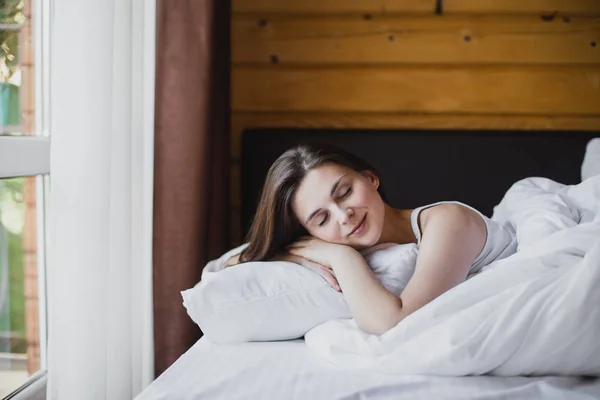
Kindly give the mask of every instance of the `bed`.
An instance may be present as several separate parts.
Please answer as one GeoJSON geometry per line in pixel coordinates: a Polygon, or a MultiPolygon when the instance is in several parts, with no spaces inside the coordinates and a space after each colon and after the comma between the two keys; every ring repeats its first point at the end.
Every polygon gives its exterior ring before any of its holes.
{"type": "MultiPolygon", "coordinates": [[[[248,228],[256,206],[259,190],[269,165],[281,152],[297,143],[315,141],[337,144],[363,156],[382,172],[386,195],[391,205],[400,208],[411,208],[441,200],[458,200],[474,206],[489,216],[504,193],[513,183],[525,177],[543,176],[569,185],[580,182],[580,169],[587,141],[598,134],[579,132],[425,131],[320,130],[258,129],[247,131],[243,136],[242,181],[242,214],[244,230],[248,228]]],[[[600,379],[591,377],[502,377],[484,376],[450,377],[388,374],[379,372],[348,370],[333,365],[309,350],[302,339],[278,342],[250,343],[231,345],[215,344],[203,337],[137,398],[142,400],[159,399],[400,399],[495,399],[500,398],[523,399],[600,399],[600,379]]]]}
{"type": "Polygon", "coordinates": [[[380,399],[456,399],[475,400],[508,398],[517,400],[546,399],[596,399],[600,390],[600,381],[588,378],[560,377],[529,378],[525,377],[440,377],[409,375],[390,375],[341,370],[330,366],[307,350],[302,340],[279,342],[249,343],[238,345],[218,345],[202,338],[139,396],[139,400],[223,399],[228,400],[339,400],[380,399]]]}

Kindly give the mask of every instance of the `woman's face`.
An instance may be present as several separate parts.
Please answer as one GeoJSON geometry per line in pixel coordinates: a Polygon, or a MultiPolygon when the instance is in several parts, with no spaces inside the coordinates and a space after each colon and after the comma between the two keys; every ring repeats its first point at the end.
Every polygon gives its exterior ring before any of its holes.
{"type": "Polygon", "coordinates": [[[369,171],[361,173],[340,165],[329,163],[312,170],[304,177],[293,199],[293,209],[296,216],[311,235],[329,242],[349,245],[355,248],[363,248],[375,245],[379,240],[383,227],[385,207],[382,199],[377,190],[379,186],[379,179],[369,171]]]}

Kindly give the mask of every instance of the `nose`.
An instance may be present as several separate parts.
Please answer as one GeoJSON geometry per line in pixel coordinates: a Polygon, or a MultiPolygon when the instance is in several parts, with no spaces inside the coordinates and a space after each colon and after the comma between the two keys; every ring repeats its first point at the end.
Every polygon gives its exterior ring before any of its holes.
{"type": "Polygon", "coordinates": [[[335,210],[338,221],[340,225],[343,225],[348,223],[350,219],[353,215],[353,210],[349,207],[344,209],[338,206],[335,210]]]}

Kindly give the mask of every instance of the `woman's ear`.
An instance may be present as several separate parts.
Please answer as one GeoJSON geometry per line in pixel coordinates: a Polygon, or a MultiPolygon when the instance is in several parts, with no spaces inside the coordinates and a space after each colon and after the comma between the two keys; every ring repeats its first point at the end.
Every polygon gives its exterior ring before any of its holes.
{"type": "Polygon", "coordinates": [[[364,171],[363,174],[369,181],[374,187],[376,190],[378,189],[380,185],[380,181],[378,177],[373,172],[369,171],[364,171]]]}

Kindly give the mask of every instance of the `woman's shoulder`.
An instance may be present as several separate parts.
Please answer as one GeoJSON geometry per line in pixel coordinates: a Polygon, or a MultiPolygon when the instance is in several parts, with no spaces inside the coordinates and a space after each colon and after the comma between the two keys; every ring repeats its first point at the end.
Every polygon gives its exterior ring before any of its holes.
{"type": "Polygon", "coordinates": [[[457,201],[444,201],[419,207],[413,210],[411,214],[411,222],[419,243],[421,237],[425,232],[432,221],[436,221],[442,224],[468,224],[483,232],[487,232],[487,224],[483,215],[477,210],[472,207],[457,201]]]}
{"type": "Polygon", "coordinates": [[[230,267],[236,265],[240,263],[240,255],[242,254],[236,254],[232,256],[225,262],[224,268],[230,267]]]}
{"type": "Polygon", "coordinates": [[[477,220],[481,220],[481,213],[471,207],[459,202],[441,202],[422,209],[419,216],[421,223],[421,225],[424,229],[427,221],[433,218],[450,220],[454,221],[473,218],[477,220]]]}

